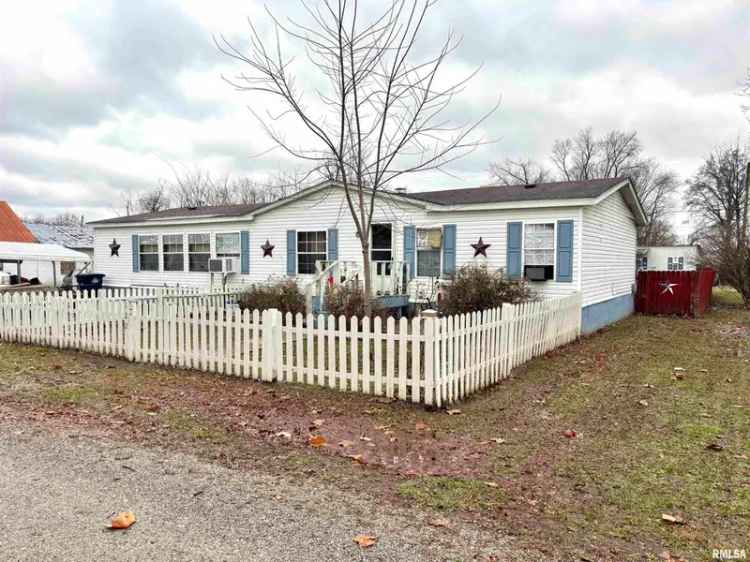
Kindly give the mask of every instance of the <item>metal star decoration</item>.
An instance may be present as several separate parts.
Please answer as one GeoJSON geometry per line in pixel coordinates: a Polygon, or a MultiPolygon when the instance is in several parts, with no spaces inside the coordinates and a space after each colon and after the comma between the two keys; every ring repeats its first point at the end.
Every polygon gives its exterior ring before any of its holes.
{"type": "Polygon", "coordinates": [[[265,243],[260,247],[263,251],[263,257],[273,257],[272,252],[275,247],[275,246],[269,243],[271,242],[267,239],[265,243]]]}
{"type": "Polygon", "coordinates": [[[680,284],[674,283],[664,282],[659,285],[663,288],[662,294],[666,294],[668,292],[673,295],[675,294],[673,288],[678,286],[680,284]]]}
{"type": "Polygon", "coordinates": [[[117,243],[116,239],[113,239],[112,243],[108,245],[111,251],[111,257],[116,256],[120,257],[119,256],[119,250],[121,246],[121,245],[117,243]]]}
{"type": "Polygon", "coordinates": [[[470,245],[474,248],[474,257],[481,255],[487,257],[486,250],[492,245],[490,244],[484,243],[481,236],[478,242],[470,245]]]}

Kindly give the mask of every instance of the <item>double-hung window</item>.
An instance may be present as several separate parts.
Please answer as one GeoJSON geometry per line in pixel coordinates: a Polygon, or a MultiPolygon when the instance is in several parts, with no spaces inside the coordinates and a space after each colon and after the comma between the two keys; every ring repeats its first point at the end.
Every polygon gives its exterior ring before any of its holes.
{"type": "Polygon", "coordinates": [[[371,231],[371,260],[375,265],[375,275],[390,275],[391,267],[391,263],[393,259],[392,242],[392,224],[373,224],[371,231]]]}
{"type": "Polygon", "coordinates": [[[182,234],[170,234],[162,236],[163,267],[165,271],[176,271],[180,272],[184,271],[184,243],[182,234]]]}
{"type": "Polygon", "coordinates": [[[216,233],[216,258],[222,258],[229,257],[236,258],[240,258],[240,237],[239,233],[216,233]]]}
{"type": "Polygon", "coordinates": [[[429,229],[417,229],[416,233],[417,271],[417,277],[439,277],[441,265],[442,228],[431,228],[429,229]]]}
{"type": "Polygon", "coordinates": [[[555,262],[555,248],[554,239],[555,227],[554,223],[546,223],[544,224],[526,224],[524,231],[524,265],[529,266],[554,266],[555,262]]]}
{"type": "Polygon", "coordinates": [[[668,257],[667,263],[669,271],[679,271],[684,270],[684,257],[668,257]]]}
{"type": "Polygon", "coordinates": [[[158,235],[145,235],[139,237],[139,259],[140,271],[159,271],[159,240],[158,235]]]}
{"type": "Polygon", "coordinates": [[[188,257],[189,271],[194,272],[208,272],[208,263],[210,256],[210,234],[205,233],[199,234],[188,234],[188,257]]]}
{"type": "Polygon", "coordinates": [[[327,259],[327,246],[326,231],[297,231],[297,270],[298,274],[316,274],[316,262],[321,261],[325,262],[327,259]]]}

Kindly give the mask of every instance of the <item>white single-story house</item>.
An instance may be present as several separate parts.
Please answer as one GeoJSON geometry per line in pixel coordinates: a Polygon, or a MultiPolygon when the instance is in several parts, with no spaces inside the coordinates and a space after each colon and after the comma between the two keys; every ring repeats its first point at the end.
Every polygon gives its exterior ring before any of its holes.
{"type": "Polygon", "coordinates": [[[638,247],[637,252],[637,269],[640,271],[670,271],[695,270],[698,262],[698,257],[699,247],[696,245],[674,245],[670,246],[658,246],[638,247]]]}
{"type": "MultiPolygon", "coordinates": [[[[495,186],[410,193],[382,192],[375,197],[371,257],[377,268],[377,282],[403,276],[387,287],[401,286],[411,303],[427,297],[437,278],[449,277],[456,268],[468,263],[483,263],[512,277],[526,277],[541,296],[559,296],[581,291],[583,300],[583,332],[590,332],[632,313],[637,227],[646,223],[645,214],[630,179],[623,178],[512,186],[495,186]]],[[[361,248],[341,185],[325,182],[270,204],[170,209],[156,213],[127,216],[93,222],[97,272],[106,274],[105,286],[206,286],[213,280],[208,266],[220,270],[215,259],[233,260],[227,268],[230,283],[252,283],[285,276],[296,278],[302,285],[320,281],[316,263],[345,264],[353,271],[362,265],[361,248]]]]}

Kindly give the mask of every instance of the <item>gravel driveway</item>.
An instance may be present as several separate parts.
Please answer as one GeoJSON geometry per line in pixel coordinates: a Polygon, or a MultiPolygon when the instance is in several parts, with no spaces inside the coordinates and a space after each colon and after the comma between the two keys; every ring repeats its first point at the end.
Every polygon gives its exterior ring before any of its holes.
{"type": "Polygon", "coordinates": [[[429,515],[389,509],[364,496],[358,497],[313,485],[301,486],[273,477],[231,470],[184,455],[148,449],[34,426],[0,423],[0,558],[7,560],[52,561],[57,560],[181,560],[313,561],[320,560],[539,560],[510,549],[508,540],[453,521],[448,528],[429,526],[429,515]],[[108,531],[104,527],[113,511],[134,510],[138,522],[127,531],[108,531]],[[362,551],[351,540],[360,533],[374,533],[379,539],[375,547],[362,551]]]}

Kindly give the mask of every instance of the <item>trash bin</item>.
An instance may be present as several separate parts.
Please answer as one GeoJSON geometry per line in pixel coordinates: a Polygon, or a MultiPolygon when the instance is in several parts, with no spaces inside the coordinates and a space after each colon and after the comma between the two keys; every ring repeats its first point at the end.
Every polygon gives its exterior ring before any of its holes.
{"type": "Polygon", "coordinates": [[[94,273],[83,273],[75,275],[80,290],[97,292],[103,285],[103,279],[106,274],[94,273]]]}

